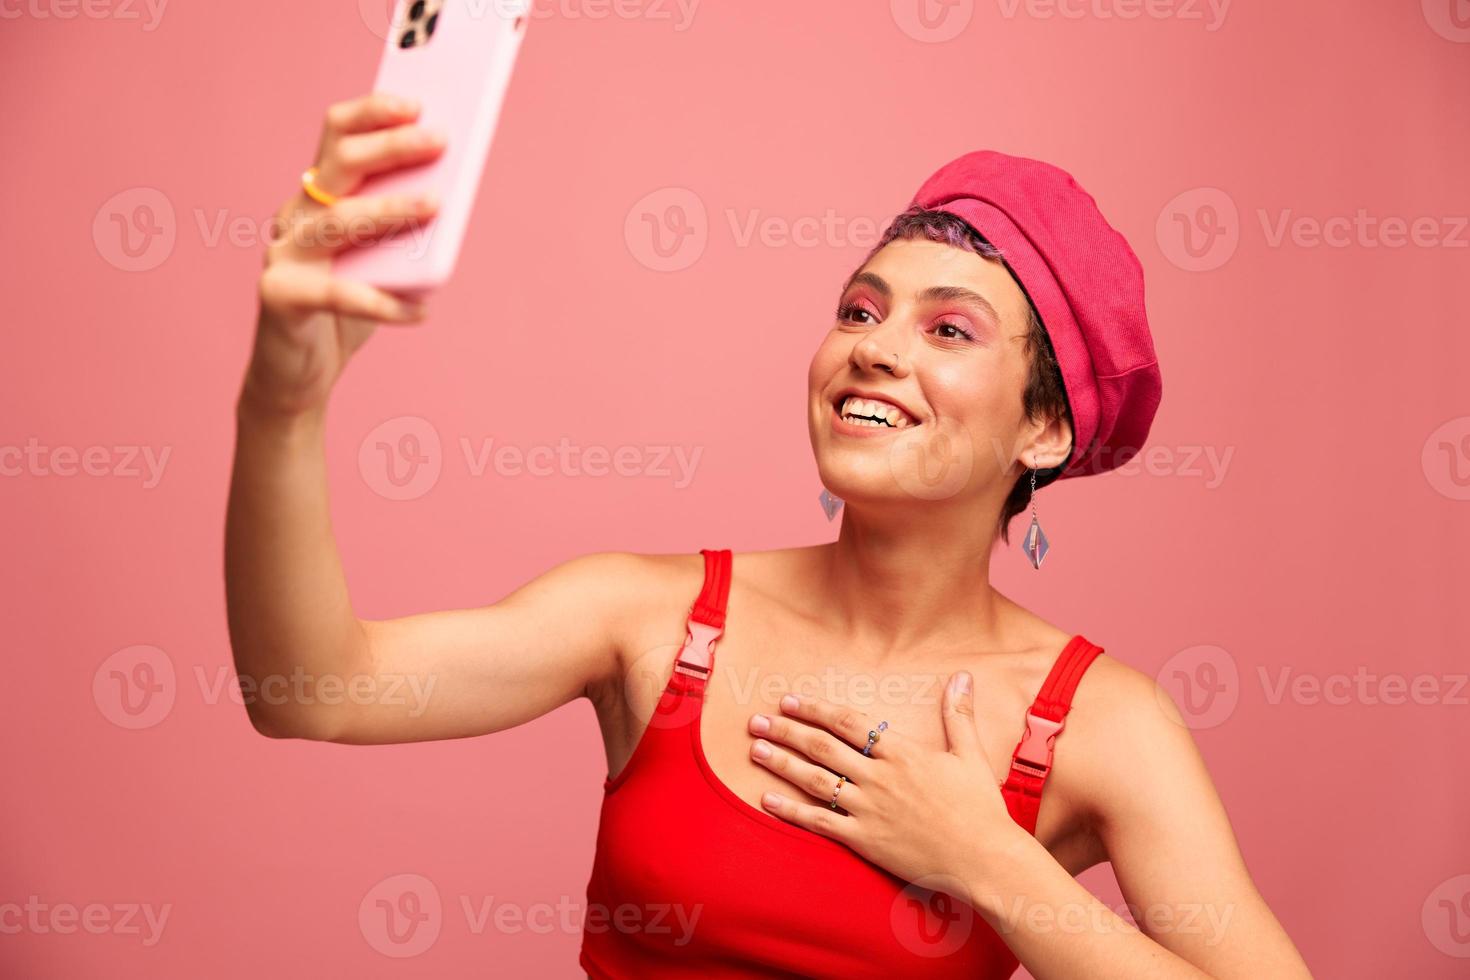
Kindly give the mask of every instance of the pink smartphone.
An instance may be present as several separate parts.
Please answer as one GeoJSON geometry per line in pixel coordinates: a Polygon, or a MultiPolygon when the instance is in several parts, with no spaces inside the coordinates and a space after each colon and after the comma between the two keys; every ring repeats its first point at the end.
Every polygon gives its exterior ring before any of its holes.
{"type": "Polygon", "coordinates": [[[417,124],[446,133],[447,146],[439,158],[430,163],[368,178],[355,195],[434,192],[440,201],[438,213],[428,222],[416,222],[379,240],[341,252],[333,262],[336,274],[408,296],[426,294],[446,283],[455,265],[530,11],[531,0],[397,0],[373,90],[416,98],[422,107],[417,124]]]}

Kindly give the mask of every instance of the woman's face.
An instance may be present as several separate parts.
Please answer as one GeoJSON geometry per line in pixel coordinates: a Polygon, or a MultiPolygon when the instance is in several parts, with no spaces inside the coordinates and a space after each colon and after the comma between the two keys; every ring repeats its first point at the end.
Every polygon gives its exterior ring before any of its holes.
{"type": "Polygon", "coordinates": [[[1029,320],[1027,299],[1002,263],[959,248],[922,240],[896,240],[883,248],[853,276],[840,296],[834,325],[814,355],[809,370],[809,424],[811,440],[823,484],[843,500],[900,502],[968,500],[997,493],[1002,500],[1020,471],[1015,461],[1023,455],[1029,464],[1045,424],[1025,419],[1022,398],[1030,366],[1025,346],[1029,320]],[[875,397],[881,404],[845,401],[852,391],[875,397]],[[852,413],[885,418],[876,424],[852,417],[852,413]]]}

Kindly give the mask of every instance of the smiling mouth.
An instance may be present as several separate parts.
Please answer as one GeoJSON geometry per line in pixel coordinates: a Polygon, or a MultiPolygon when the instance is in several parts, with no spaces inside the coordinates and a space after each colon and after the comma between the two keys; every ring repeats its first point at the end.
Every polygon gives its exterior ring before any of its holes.
{"type": "Polygon", "coordinates": [[[834,411],[846,422],[860,426],[897,429],[914,427],[920,424],[899,407],[884,401],[853,396],[847,396],[834,403],[834,411]]]}

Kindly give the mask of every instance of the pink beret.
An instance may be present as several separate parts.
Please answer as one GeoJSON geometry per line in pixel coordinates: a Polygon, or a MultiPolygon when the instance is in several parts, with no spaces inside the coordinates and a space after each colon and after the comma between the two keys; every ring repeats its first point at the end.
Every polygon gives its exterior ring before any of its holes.
{"type": "Polygon", "coordinates": [[[1074,423],[1074,448],[1059,479],[1101,472],[1120,466],[1142,448],[1161,398],[1161,377],[1146,316],[1142,265],[1124,238],[1102,216],[1093,197],[1062,169],[1040,161],[984,150],[968,153],[943,166],[923,183],[912,203],[958,215],[997,248],[1038,311],[1057,357],[1074,423]]]}

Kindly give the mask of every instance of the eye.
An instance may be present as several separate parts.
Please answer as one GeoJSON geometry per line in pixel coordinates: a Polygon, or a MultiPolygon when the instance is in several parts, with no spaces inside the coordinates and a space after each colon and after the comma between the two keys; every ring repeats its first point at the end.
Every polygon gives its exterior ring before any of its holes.
{"type": "MultiPolygon", "coordinates": [[[[946,322],[938,324],[935,328],[935,332],[938,333],[947,328],[956,331],[958,336],[971,341],[976,340],[976,336],[972,331],[953,323],[946,322]]],[[[957,339],[956,335],[952,334],[950,335],[941,335],[949,339],[957,339]]]]}
{"type": "Polygon", "coordinates": [[[839,320],[855,322],[862,324],[866,322],[854,320],[854,318],[858,313],[871,318],[874,315],[869,311],[855,304],[845,304],[840,306],[837,312],[837,316],[839,320]]]}

